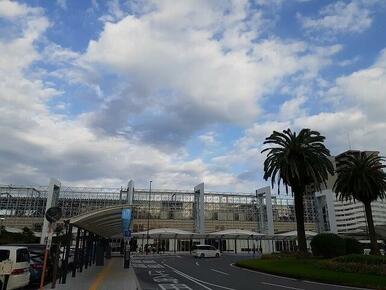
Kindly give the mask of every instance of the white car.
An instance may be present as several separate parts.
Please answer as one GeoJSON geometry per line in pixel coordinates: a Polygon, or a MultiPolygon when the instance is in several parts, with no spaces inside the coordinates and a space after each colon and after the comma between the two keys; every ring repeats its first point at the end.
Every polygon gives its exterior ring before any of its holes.
{"type": "MultiPolygon", "coordinates": [[[[26,247],[12,246],[0,246],[0,262],[2,262],[9,259],[12,263],[12,272],[8,280],[7,286],[7,290],[15,289],[27,286],[29,284],[30,276],[30,258],[28,250],[26,247]]],[[[0,275],[0,289],[2,289],[4,283],[5,277],[4,275],[0,275]]]]}
{"type": "Polygon", "coordinates": [[[207,257],[220,257],[221,254],[220,251],[213,246],[209,245],[196,245],[193,250],[192,253],[193,256],[196,257],[202,258],[207,257]]]}

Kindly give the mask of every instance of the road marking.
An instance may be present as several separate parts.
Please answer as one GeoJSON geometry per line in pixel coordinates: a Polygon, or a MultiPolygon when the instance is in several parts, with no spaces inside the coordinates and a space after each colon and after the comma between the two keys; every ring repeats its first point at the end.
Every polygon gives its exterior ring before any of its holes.
{"type": "Polygon", "coordinates": [[[310,281],[305,280],[302,282],[316,284],[320,285],[324,285],[329,286],[343,288],[350,289],[367,290],[372,290],[368,288],[351,287],[351,286],[338,285],[325,283],[310,281]]]}
{"type": "Polygon", "coordinates": [[[199,285],[208,290],[212,290],[214,289],[210,288],[203,284],[199,282],[187,275],[181,272],[180,272],[174,268],[166,264],[163,264],[167,267],[168,267],[175,271],[174,272],[187,279],[199,285]]]}
{"type": "Polygon", "coordinates": [[[255,274],[259,274],[272,277],[285,279],[287,280],[298,281],[299,279],[292,278],[276,275],[262,272],[255,270],[253,270],[241,267],[235,266],[234,264],[230,264],[230,266],[237,269],[251,272],[255,274]]]}
{"type": "Polygon", "coordinates": [[[261,282],[261,283],[269,286],[278,287],[289,289],[300,290],[304,290],[303,288],[299,288],[287,286],[282,285],[278,284],[269,283],[265,282],[261,282]]]}
{"type": "Polygon", "coordinates": [[[323,285],[334,287],[344,288],[349,289],[368,290],[372,290],[368,288],[363,288],[355,287],[340,285],[326,283],[311,281],[299,279],[292,278],[276,275],[262,272],[240,267],[237,266],[232,263],[233,264],[230,264],[231,267],[247,271],[252,272],[256,274],[259,274],[273,277],[285,279],[295,281],[299,281],[303,282],[308,283],[323,285]]]}
{"type": "Polygon", "coordinates": [[[225,275],[229,275],[229,274],[215,269],[211,269],[211,270],[219,273],[225,275]]]}
{"type": "Polygon", "coordinates": [[[97,275],[96,279],[93,282],[89,288],[89,290],[97,290],[102,281],[104,280],[109,273],[111,269],[112,263],[112,259],[111,259],[107,266],[102,269],[97,275]]]}
{"type": "MultiPolygon", "coordinates": [[[[193,281],[198,284],[204,283],[205,284],[219,288],[225,289],[228,290],[237,290],[232,288],[231,288],[215,284],[205,281],[198,279],[194,277],[190,276],[183,272],[182,272],[175,268],[164,263],[164,266],[168,267],[174,271],[176,273],[192,281],[193,281]]],[[[200,285],[203,286],[205,287],[204,288],[212,290],[211,288],[205,286],[206,285],[200,285]]]]}
{"type": "Polygon", "coordinates": [[[197,261],[195,262],[196,266],[199,266],[199,263],[197,261]]]}

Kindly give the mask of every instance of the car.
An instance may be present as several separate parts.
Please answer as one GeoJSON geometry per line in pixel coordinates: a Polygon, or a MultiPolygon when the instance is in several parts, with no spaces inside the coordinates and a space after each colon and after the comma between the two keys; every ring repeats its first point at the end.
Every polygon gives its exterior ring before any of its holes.
{"type": "MultiPolygon", "coordinates": [[[[12,271],[9,277],[7,285],[7,290],[10,290],[19,288],[24,287],[28,285],[30,280],[30,257],[28,249],[26,247],[14,246],[0,246],[0,262],[4,261],[9,260],[13,263],[12,267],[12,271]]],[[[4,284],[5,278],[4,274],[0,278],[0,289],[2,289],[4,284]]]]}
{"type": "Polygon", "coordinates": [[[194,248],[192,252],[192,255],[195,257],[201,258],[210,257],[220,257],[221,254],[220,251],[213,246],[209,245],[202,244],[194,246],[194,248]]]}
{"type": "MultiPolygon", "coordinates": [[[[30,283],[33,284],[39,284],[40,282],[43,266],[45,250],[46,246],[41,244],[13,244],[10,246],[19,246],[26,247],[28,250],[30,254],[30,283]]],[[[51,267],[51,262],[49,258],[47,265],[46,274],[46,278],[48,275],[49,270],[51,267]]]]}

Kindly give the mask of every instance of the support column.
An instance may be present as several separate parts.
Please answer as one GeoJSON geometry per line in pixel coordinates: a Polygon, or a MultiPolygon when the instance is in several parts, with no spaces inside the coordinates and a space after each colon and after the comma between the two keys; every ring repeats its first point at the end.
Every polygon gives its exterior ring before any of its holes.
{"type": "Polygon", "coordinates": [[[70,248],[72,241],[72,224],[68,224],[67,229],[67,233],[65,249],[65,254],[63,266],[62,277],[62,281],[61,279],[62,284],[65,284],[68,270],[68,263],[70,252],[70,248]]]}
{"type": "Polygon", "coordinates": [[[72,271],[72,277],[75,277],[76,275],[76,271],[78,267],[79,261],[79,251],[80,233],[80,228],[77,228],[76,240],[74,256],[74,265],[72,271]]]}
{"type": "Polygon", "coordinates": [[[83,270],[83,268],[85,260],[85,254],[86,238],[86,230],[83,229],[82,243],[82,247],[80,253],[80,265],[79,272],[82,272],[83,270]]]}
{"type": "MultiPolygon", "coordinates": [[[[194,205],[193,205],[195,216],[194,222],[195,228],[195,232],[202,235],[205,233],[205,217],[204,213],[205,209],[204,200],[204,183],[202,183],[194,187],[194,205]]],[[[204,244],[205,240],[204,239],[200,239],[200,244],[204,244]]]]}
{"type": "Polygon", "coordinates": [[[88,231],[85,238],[85,244],[84,261],[84,268],[86,269],[88,268],[89,248],[89,244],[90,234],[88,231]]]}
{"type": "Polygon", "coordinates": [[[95,234],[93,244],[93,250],[92,263],[95,264],[96,262],[96,255],[97,241],[97,237],[95,234]]]}

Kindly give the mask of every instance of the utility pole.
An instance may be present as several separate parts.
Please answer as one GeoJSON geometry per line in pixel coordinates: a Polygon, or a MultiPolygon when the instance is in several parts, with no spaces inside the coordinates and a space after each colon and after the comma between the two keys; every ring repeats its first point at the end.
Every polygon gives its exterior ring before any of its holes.
{"type": "MultiPolygon", "coordinates": [[[[150,215],[151,199],[151,188],[152,182],[150,179],[149,186],[150,184],[149,189],[149,193],[148,206],[147,223],[147,249],[149,246],[149,237],[150,221],[150,215]]],[[[146,255],[148,252],[149,251],[146,251],[146,255]]]]}

